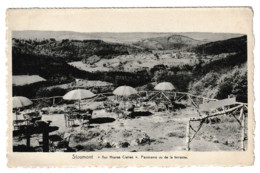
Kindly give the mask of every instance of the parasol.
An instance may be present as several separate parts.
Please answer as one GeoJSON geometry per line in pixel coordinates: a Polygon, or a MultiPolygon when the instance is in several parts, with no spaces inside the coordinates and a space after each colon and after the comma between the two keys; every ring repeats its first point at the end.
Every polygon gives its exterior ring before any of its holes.
{"type": "Polygon", "coordinates": [[[75,89],[77,90],[73,90],[64,95],[63,98],[65,100],[78,100],[79,102],[79,111],[80,109],[80,100],[88,98],[91,98],[95,96],[95,94],[88,90],[80,89],[75,89]]]}

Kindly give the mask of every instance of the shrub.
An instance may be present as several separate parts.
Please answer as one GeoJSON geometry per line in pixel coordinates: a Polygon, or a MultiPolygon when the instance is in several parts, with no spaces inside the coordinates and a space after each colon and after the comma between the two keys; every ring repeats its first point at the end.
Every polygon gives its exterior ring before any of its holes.
{"type": "Polygon", "coordinates": [[[49,89],[44,88],[40,88],[37,92],[37,94],[36,92],[37,97],[41,98],[39,97],[50,97],[57,96],[61,96],[65,95],[67,91],[66,89],[58,88],[53,88],[49,90],[49,89]]]}
{"type": "Polygon", "coordinates": [[[246,68],[238,69],[240,68],[235,68],[234,70],[227,74],[222,76],[219,81],[218,92],[216,96],[216,98],[221,99],[227,98],[228,95],[235,95],[237,99],[237,101],[246,102],[247,102],[247,93],[248,89],[247,78],[247,70],[246,68]]]}
{"type": "Polygon", "coordinates": [[[207,88],[212,89],[217,86],[217,81],[219,77],[219,74],[214,72],[213,74],[212,72],[207,74],[203,77],[203,78],[196,82],[191,85],[190,84],[190,89],[192,92],[192,93],[196,94],[201,95],[205,95],[205,89],[207,88]],[[204,94],[203,93],[204,91],[204,94]]]}

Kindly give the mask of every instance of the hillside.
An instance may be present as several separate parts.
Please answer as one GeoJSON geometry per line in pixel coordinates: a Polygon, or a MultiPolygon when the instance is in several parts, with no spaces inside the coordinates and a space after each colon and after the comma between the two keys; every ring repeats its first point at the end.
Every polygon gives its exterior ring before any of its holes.
{"type": "Polygon", "coordinates": [[[234,38],[226,40],[208,43],[197,47],[193,49],[197,54],[210,55],[216,55],[224,53],[236,53],[225,58],[216,60],[209,63],[203,64],[199,64],[194,70],[193,74],[194,78],[189,84],[189,89],[192,93],[205,96],[220,99],[225,99],[228,95],[232,95],[236,97],[238,101],[247,102],[247,84],[248,86],[247,79],[247,36],[241,36],[243,37],[234,38]]]}
{"type": "Polygon", "coordinates": [[[82,40],[84,41],[64,39],[60,41],[53,39],[36,40],[31,40],[17,39],[13,38],[13,43],[12,50],[17,54],[25,54],[38,55],[63,58],[66,62],[70,61],[81,60],[84,58],[87,58],[96,55],[100,56],[100,57],[109,59],[119,55],[126,55],[141,52],[146,52],[143,49],[132,46],[122,44],[114,43],[108,43],[101,40],[82,40]]]}
{"type": "Polygon", "coordinates": [[[198,46],[191,49],[191,51],[193,51],[197,53],[202,54],[215,55],[223,53],[230,53],[234,52],[241,53],[246,53],[247,51],[247,36],[243,36],[241,37],[233,38],[221,41],[212,42],[201,45],[198,46]]]}
{"type": "Polygon", "coordinates": [[[207,57],[203,60],[199,58],[199,63],[194,65],[188,64],[187,65],[167,68],[166,66],[159,66],[163,68],[155,69],[154,67],[151,71],[153,73],[152,77],[154,81],[159,82],[167,81],[173,83],[178,91],[183,91],[207,97],[212,98],[222,99],[227,98],[228,95],[232,95],[236,97],[238,101],[247,102],[247,43],[246,36],[236,38],[203,44],[193,48],[193,51],[200,57],[207,57]],[[227,52],[227,56],[223,58],[218,59],[214,59],[215,55],[219,55],[227,52]]]}
{"type": "Polygon", "coordinates": [[[13,86],[12,94],[15,96],[21,95],[30,98],[61,95],[67,92],[64,90],[54,90],[47,93],[44,89],[46,87],[74,82],[76,78],[90,80],[97,80],[109,82],[114,84],[114,86],[129,85],[134,87],[143,85],[151,81],[150,77],[146,71],[141,71],[136,73],[124,72],[98,72],[92,73],[80,70],[79,69],[69,65],[60,57],[55,57],[39,55],[22,54],[13,51],[12,58],[12,75],[38,75],[42,77],[48,81],[33,84],[29,85],[19,86],[13,86]]]}
{"type": "Polygon", "coordinates": [[[68,82],[72,81],[75,78],[82,78],[91,77],[90,73],[85,72],[71,66],[64,62],[62,58],[58,58],[40,55],[25,54],[21,54],[16,52],[13,52],[12,57],[13,55],[12,62],[12,66],[13,72],[12,70],[13,75],[38,75],[46,79],[50,84],[54,84],[68,82]]]}
{"type": "Polygon", "coordinates": [[[147,48],[151,50],[184,50],[199,45],[206,43],[205,41],[196,40],[186,36],[178,35],[173,35],[169,36],[163,37],[158,37],[154,38],[144,39],[133,44],[146,48],[147,48]]]}

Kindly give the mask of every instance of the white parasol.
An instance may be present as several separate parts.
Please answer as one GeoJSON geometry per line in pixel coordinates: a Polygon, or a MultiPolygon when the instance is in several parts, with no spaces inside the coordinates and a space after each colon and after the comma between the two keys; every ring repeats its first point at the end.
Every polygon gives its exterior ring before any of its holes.
{"type": "Polygon", "coordinates": [[[166,95],[165,94],[163,91],[170,91],[175,89],[175,87],[171,84],[173,83],[167,82],[162,82],[158,84],[157,84],[154,89],[156,90],[160,90],[162,95],[164,95],[164,97],[170,101],[169,97],[166,95]]]}
{"type": "MultiPolygon", "coordinates": [[[[20,108],[34,104],[33,103],[33,102],[27,98],[22,96],[16,96],[12,98],[13,102],[13,108],[20,108]]],[[[17,118],[17,113],[16,115],[16,120],[17,118]]]]}
{"type": "Polygon", "coordinates": [[[176,88],[169,82],[162,82],[158,84],[157,84],[154,89],[157,90],[165,91],[168,90],[173,90],[176,88]]]}
{"type": "Polygon", "coordinates": [[[77,90],[73,90],[64,95],[63,98],[65,100],[78,100],[79,102],[79,111],[80,109],[80,100],[88,98],[91,98],[95,96],[95,94],[88,90],[80,89],[75,89],[77,90]]]}
{"type": "Polygon", "coordinates": [[[122,96],[129,96],[133,94],[137,94],[137,90],[132,87],[128,86],[121,86],[117,88],[113,91],[114,96],[115,95],[122,96]]]}

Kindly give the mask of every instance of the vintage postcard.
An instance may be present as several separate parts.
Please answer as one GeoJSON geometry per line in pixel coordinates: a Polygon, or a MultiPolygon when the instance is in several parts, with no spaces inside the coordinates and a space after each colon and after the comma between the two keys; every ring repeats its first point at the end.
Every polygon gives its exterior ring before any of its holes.
{"type": "Polygon", "coordinates": [[[8,98],[8,112],[7,155],[9,167],[99,167],[158,166],[162,167],[181,166],[245,166],[254,164],[254,129],[253,56],[254,40],[252,27],[253,11],[248,6],[238,8],[120,8],[44,9],[8,9],[6,18],[7,28],[7,38],[8,78],[7,82],[8,98]]]}

